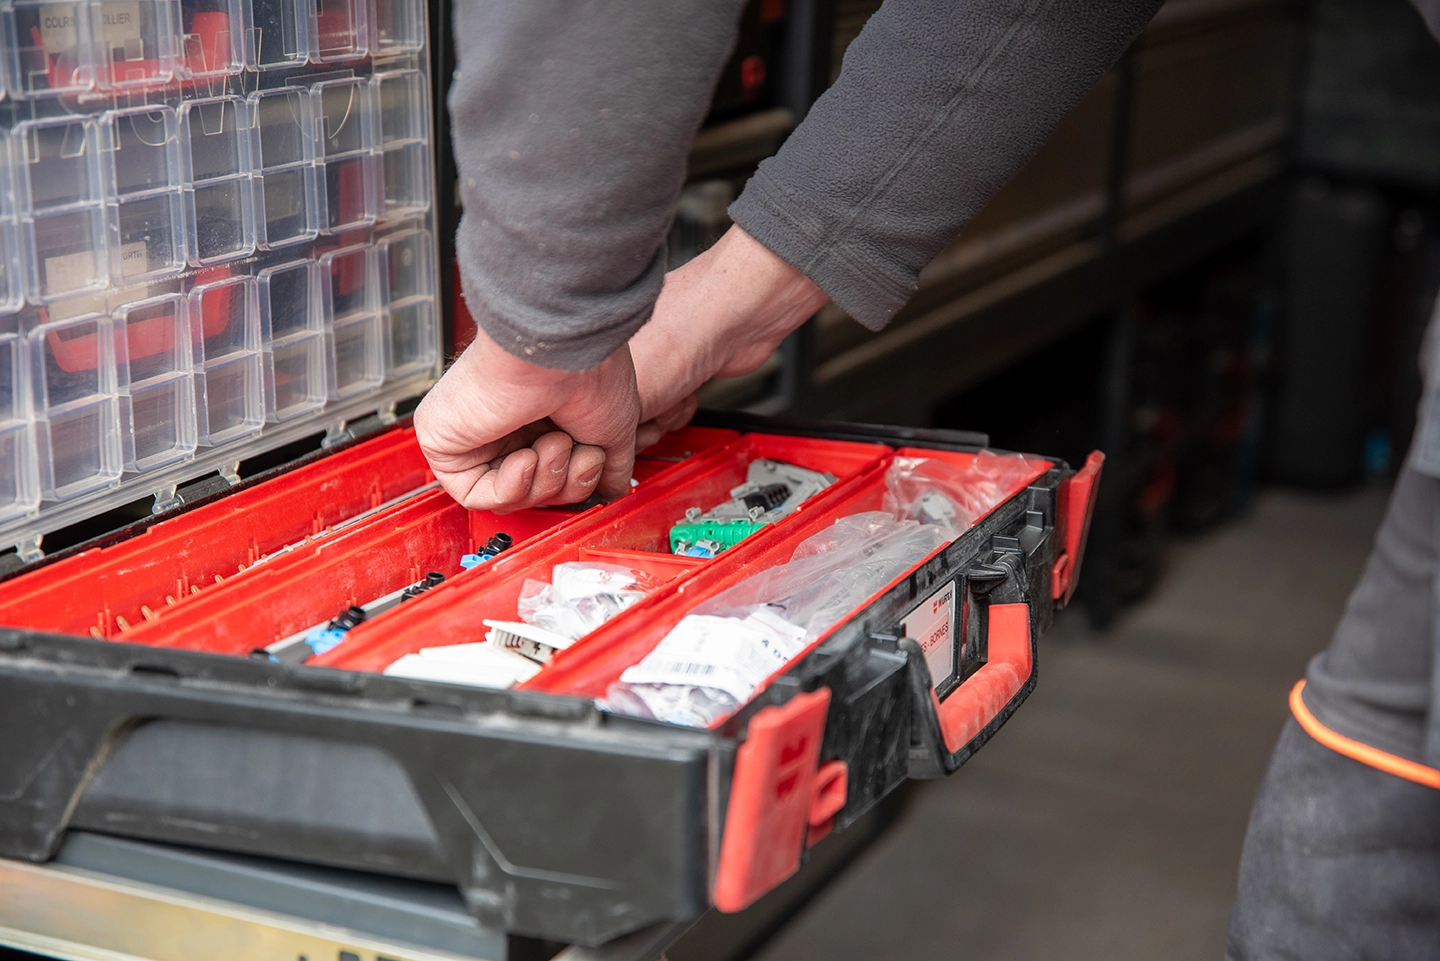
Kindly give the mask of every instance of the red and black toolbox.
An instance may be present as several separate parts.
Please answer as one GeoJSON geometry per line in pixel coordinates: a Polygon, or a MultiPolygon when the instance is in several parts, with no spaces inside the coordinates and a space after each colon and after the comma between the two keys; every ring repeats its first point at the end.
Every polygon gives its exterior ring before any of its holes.
{"type": "Polygon", "coordinates": [[[694,605],[749,574],[786,561],[797,543],[843,516],[880,507],[886,467],[895,456],[925,456],[964,465],[979,449],[974,435],[712,415],[642,455],[631,494],[606,506],[532,509],[504,516],[465,510],[438,489],[405,423],[325,451],[13,572],[0,587],[0,857],[46,861],[70,828],[453,883],[482,923],[526,935],[594,945],[655,922],[744,907],[797,870],[810,844],[847,826],[907,778],[950,774],[991,737],[1035,687],[1036,641],[1074,590],[1102,459],[1096,453],[1079,469],[1040,459],[1000,504],[955,540],[868,599],[777,675],[740,711],[709,731],[602,713],[593,701],[694,605]],[[544,671],[513,690],[495,691],[382,676],[384,665],[424,646],[480,640],[484,617],[511,617],[523,578],[577,557],[674,566],[665,533],[689,505],[723,499],[762,456],[832,473],[840,479],[781,522],[690,568],[556,657],[544,671]],[[343,644],[305,665],[283,664],[251,653],[355,603],[401,589],[431,571],[445,573],[444,584],[355,628],[343,644]],[[954,647],[955,674],[935,680],[913,635],[918,624],[943,624],[954,647]],[[517,546],[489,563],[463,571],[459,559],[499,530],[512,534],[517,546]]]}

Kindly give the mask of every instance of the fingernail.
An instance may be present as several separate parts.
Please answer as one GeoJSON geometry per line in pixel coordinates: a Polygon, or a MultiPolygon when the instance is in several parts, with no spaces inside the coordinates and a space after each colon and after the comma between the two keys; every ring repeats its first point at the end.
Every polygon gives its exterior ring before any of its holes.
{"type": "Polygon", "coordinates": [[[594,483],[598,478],[602,470],[602,466],[597,466],[580,477],[579,482],[586,485],[594,483]]]}

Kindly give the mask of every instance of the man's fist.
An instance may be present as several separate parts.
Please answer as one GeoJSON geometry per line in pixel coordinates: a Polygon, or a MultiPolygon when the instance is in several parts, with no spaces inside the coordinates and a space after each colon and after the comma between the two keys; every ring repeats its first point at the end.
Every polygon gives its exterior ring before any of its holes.
{"type": "Polygon", "coordinates": [[[621,348],[596,367],[585,371],[556,370],[533,365],[504,351],[482,332],[423,399],[413,418],[417,440],[442,486],[467,509],[505,512],[542,504],[582,502],[597,490],[602,498],[617,498],[629,490],[639,409],[635,374],[628,348],[621,348]]]}

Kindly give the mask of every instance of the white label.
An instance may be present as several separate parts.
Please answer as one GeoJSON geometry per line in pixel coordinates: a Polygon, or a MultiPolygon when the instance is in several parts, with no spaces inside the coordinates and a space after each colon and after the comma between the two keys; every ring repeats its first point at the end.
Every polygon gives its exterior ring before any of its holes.
{"type": "Polygon", "coordinates": [[[52,294],[62,294],[67,291],[87,289],[93,287],[97,279],[95,254],[89,250],[80,252],[47,258],[45,262],[46,276],[46,287],[52,294]]]}
{"type": "Polygon", "coordinates": [[[120,260],[122,276],[127,279],[148,272],[150,268],[148,257],[148,246],[144,240],[122,245],[120,249],[120,260]]]}
{"type": "MultiPolygon", "coordinates": [[[[54,322],[89,313],[112,313],[121,306],[148,296],[148,291],[142,295],[133,289],[125,290],[110,289],[105,291],[68,298],[48,305],[49,318],[54,322]]],[[[86,278],[93,278],[93,254],[88,251],[46,259],[47,276],[53,284],[58,277],[69,287],[90,283],[86,278]]],[[[135,274],[142,274],[149,269],[147,245],[143,241],[123,245],[120,252],[123,274],[127,278],[135,274]]]]}
{"type": "Polygon", "coordinates": [[[143,59],[143,39],[141,29],[141,13],[139,1],[123,2],[119,0],[108,0],[100,6],[103,23],[103,35],[108,49],[124,51],[123,61],[133,61],[143,59]]]}
{"type": "Polygon", "coordinates": [[[633,684],[687,685],[719,689],[743,704],[766,678],[782,668],[805,647],[805,631],[762,609],[743,619],[703,615],[687,615],[640,664],[627,669],[621,676],[622,681],[633,684]]]}
{"type": "Polygon", "coordinates": [[[40,27],[42,48],[47,55],[54,56],[72,51],[77,45],[77,26],[75,20],[76,13],[80,6],[69,4],[46,5],[40,8],[40,27]]]}
{"type": "Polygon", "coordinates": [[[920,604],[902,621],[906,636],[915,640],[921,647],[934,684],[938,686],[955,672],[955,638],[956,582],[952,580],[920,604]]]}

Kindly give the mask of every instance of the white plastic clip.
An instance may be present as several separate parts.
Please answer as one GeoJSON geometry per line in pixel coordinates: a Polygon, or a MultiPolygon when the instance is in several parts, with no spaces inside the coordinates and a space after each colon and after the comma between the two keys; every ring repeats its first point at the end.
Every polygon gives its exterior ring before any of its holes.
{"type": "Polygon", "coordinates": [[[25,563],[32,563],[45,557],[41,546],[43,535],[37,534],[21,540],[16,545],[17,556],[25,563]]]}
{"type": "Polygon", "coordinates": [[[152,515],[157,515],[182,505],[177,490],[177,485],[171,484],[155,493],[151,511],[152,515]]]}

